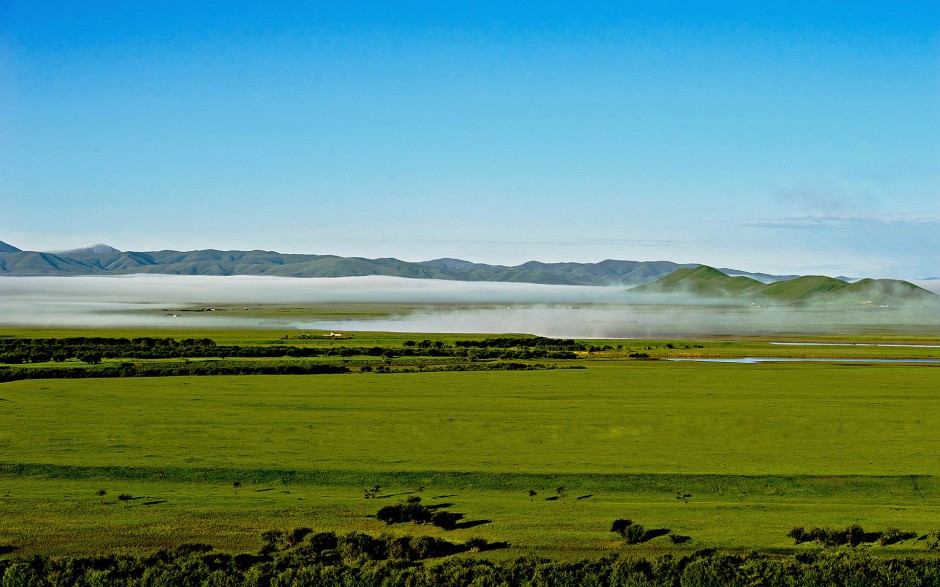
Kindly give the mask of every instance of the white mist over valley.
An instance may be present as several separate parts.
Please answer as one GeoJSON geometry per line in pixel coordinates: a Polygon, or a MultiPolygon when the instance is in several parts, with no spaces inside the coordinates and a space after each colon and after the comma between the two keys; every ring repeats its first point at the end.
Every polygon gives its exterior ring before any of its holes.
{"type": "MultiPolygon", "coordinates": [[[[859,332],[887,327],[914,329],[940,323],[938,307],[893,307],[838,310],[808,306],[762,306],[735,300],[716,301],[681,295],[638,296],[625,287],[566,286],[517,283],[426,280],[379,276],[304,279],[251,276],[224,276],[133,275],[116,277],[0,277],[0,325],[21,327],[172,328],[234,327],[302,331],[330,330],[435,333],[525,333],[557,337],[600,338],[830,332],[835,330],[859,332]],[[325,319],[315,308],[338,304],[375,305],[375,318],[325,319]],[[257,312],[258,307],[291,306],[291,311],[279,316],[273,312],[257,312]]],[[[940,282],[928,281],[919,284],[937,293],[940,282]]]]}

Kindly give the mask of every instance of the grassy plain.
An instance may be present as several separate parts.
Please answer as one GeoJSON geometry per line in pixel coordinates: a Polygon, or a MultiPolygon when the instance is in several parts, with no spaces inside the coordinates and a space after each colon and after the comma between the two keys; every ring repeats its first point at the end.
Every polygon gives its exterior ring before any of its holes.
{"type": "MultiPolygon", "coordinates": [[[[627,360],[628,351],[642,351],[654,356],[832,356],[937,358],[940,348],[776,346],[759,339],[689,341],[590,341],[614,347],[575,360],[584,370],[162,378],[17,381],[0,385],[0,545],[15,545],[17,554],[149,549],[196,541],[234,550],[255,550],[262,530],[306,526],[325,530],[439,534],[458,541],[475,536],[512,545],[489,556],[584,556],[628,548],[640,554],[707,547],[797,550],[785,533],[794,525],[844,527],[855,522],[874,531],[895,527],[924,534],[940,527],[940,367],[927,365],[792,363],[749,365],[627,360]],[[386,526],[369,517],[380,507],[414,495],[466,515],[465,526],[449,533],[425,526],[386,526]],[[676,547],[664,536],[638,546],[623,547],[608,530],[615,518],[630,518],[650,528],[691,536],[693,541],[676,547]],[[363,488],[382,485],[378,499],[364,499],[363,488]]],[[[284,344],[282,331],[109,332],[17,330],[3,333],[16,336],[143,336],[210,337],[227,344],[284,344]]],[[[357,333],[351,341],[288,340],[290,344],[388,345],[429,338],[446,342],[482,336],[357,333]]],[[[923,541],[914,540],[873,550],[924,552],[923,541]]],[[[907,337],[902,342],[928,344],[936,340],[907,337]]]]}

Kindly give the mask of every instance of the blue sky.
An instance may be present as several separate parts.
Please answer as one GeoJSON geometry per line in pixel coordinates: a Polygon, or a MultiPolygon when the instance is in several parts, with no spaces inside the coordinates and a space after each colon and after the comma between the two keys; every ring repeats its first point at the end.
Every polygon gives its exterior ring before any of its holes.
{"type": "Polygon", "coordinates": [[[0,0],[0,240],[27,249],[61,249],[104,241],[123,250],[220,248],[425,259],[448,256],[484,262],[639,260],[665,259],[768,272],[915,278],[940,276],[940,4],[933,2],[626,3],[482,2],[60,2],[0,0]]]}

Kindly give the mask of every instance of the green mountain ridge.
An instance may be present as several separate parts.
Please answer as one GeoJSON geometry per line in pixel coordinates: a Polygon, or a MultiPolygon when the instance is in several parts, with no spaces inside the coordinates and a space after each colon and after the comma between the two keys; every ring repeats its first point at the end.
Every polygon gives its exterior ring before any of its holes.
{"type": "Polygon", "coordinates": [[[703,265],[698,267],[678,269],[669,275],[651,283],[633,288],[629,292],[639,294],[681,294],[704,298],[747,301],[755,303],[797,304],[804,303],[852,303],[876,306],[914,302],[935,303],[940,301],[940,296],[907,281],[884,279],[863,279],[853,283],[825,276],[805,276],[768,283],[741,276],[731,276],[717,269],[703,265]]]}
{"type": "Polygon", "coordinates": [[[606,260],[599,263],[547,263],[532,261],[516,266],[491,265],[455,259],[441,259],[419,262],[408,262],[393,258],[372,259],[331,255],[283,254],[272,251],[223,251],[219,250],[123,252],[103,244],[63,252],[45,252],[23,251],[9,245],[0,252],[0,275],[116,275],[139,274],[214,275],[258,275],[307,278],[381,275],[420,279],[509,282],[567,285],[614,285],[633,286],[651,282],[668,274],[678,268],[692,266],[663,261],[632,261],[606,260]]]}
{"type": "Polygon", "coordinates": [[[754,302],[797,303],[809,300],[855,300],[859,303],[881,304],[893,300],[924,300],[940,298],[933,293],[903,281],[864,279],[855,283],[825,276],[773,276],[695,264],[679,264],[667,261],[630,261],[610,259],[595,263],[529,261],[517,266],[492,265],[448,258],[413,263],[393,258],[375,259],[308,254],[284,254],[272,251],[224,251],[220,250],[125,252],[103,244],[58,253],[28,251],[0,242],[0,275],[109,275],[156,274],[223,276],[250,275],[304,278],[367,276],[389,276],[418,279],[507,282],[563,285],[616,286],[630,287],[633,293],[661,294],[682,293],[704,298],[745,300],[754,302]]]}

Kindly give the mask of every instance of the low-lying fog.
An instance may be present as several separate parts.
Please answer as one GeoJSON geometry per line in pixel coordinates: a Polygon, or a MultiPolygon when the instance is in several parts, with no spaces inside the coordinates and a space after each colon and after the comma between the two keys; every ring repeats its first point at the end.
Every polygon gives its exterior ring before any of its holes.
{"type": "MultiPolygon", "coordinates": [[[[799,332],[863,332],[873,327],[896,325],[906,329],[940,325],[940,309],[859,308],[846,310],[800,309],[721,305],[684,298],[636,299],[623,287],[558,286],[538,284],[420,280],[379,276],[311,279],[235,276],[132,275],[116,277],[0,277],[0,326],[88,327],[234,327],[325,330],[374,330],[408,332],[527,333],[559,337],[619,338],[719,334],[747,334],[799,332]],[[372,320],[306,320],[296,314],[291,318],[261,317],[228,312],[184,312],[180,309],[222,305],[281,304],[299,306],[334,303],[373,303],[429,305],[407,314],[372,320]]],[[[939,288],[939,282],[926,282],[939,288]]]]}

